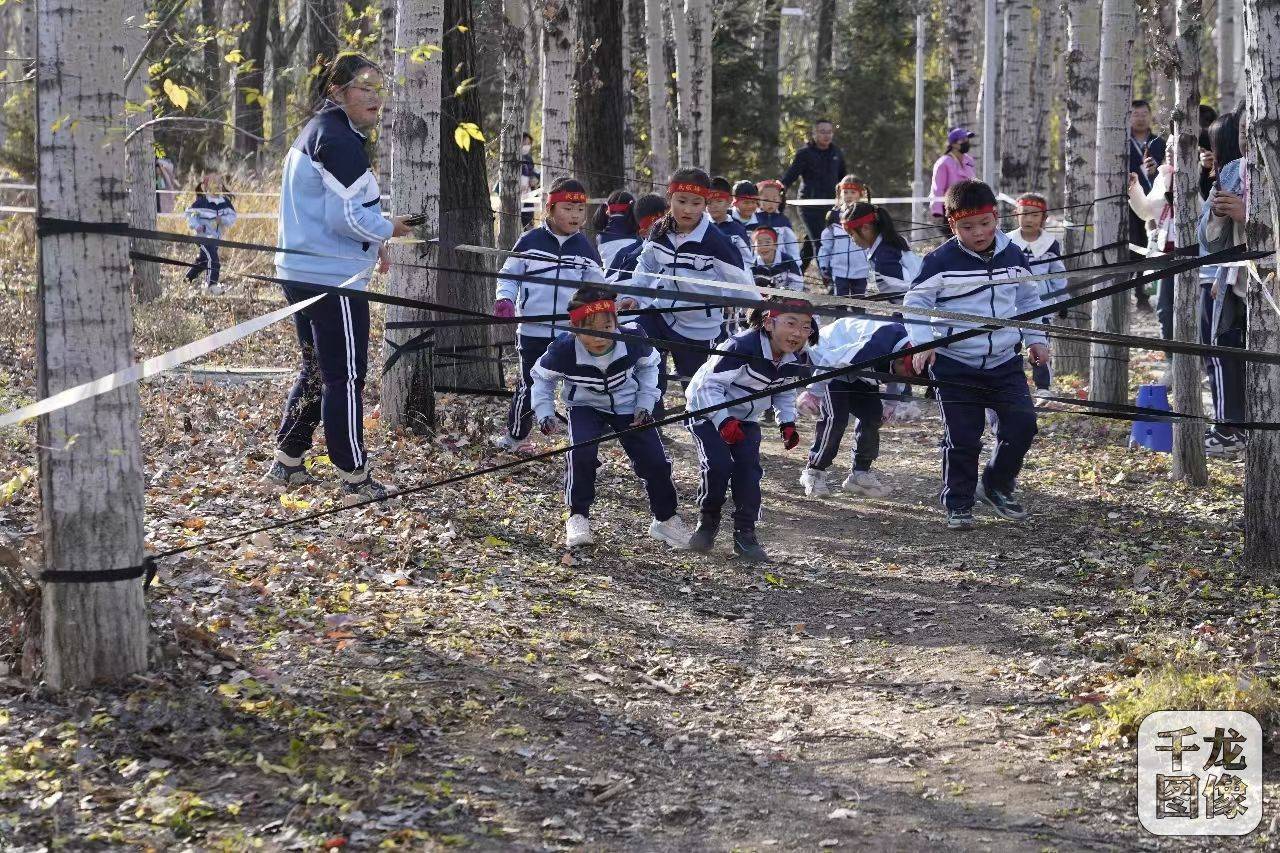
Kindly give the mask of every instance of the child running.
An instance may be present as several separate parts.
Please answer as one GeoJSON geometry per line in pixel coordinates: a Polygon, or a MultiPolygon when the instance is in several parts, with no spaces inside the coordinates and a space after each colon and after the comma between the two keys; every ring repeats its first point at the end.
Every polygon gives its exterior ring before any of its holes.
{"type": "MultiPolygon", "coordinates": [[[[586,216],[587,194],[584,186],[573,178],[562,177],[554,181],[546,198],[546,211],[543,225],[530,230],[521,236],[500,271],[493,314],[502,318],[564,314],[575,291],[583,283],[605,283],[599,257],[592,243],[580,230],[586,216]],[[529,281],[520,276],[535,276],[551,282],[529,281]]],[[[533,446],[527,439],[533,424],[530,371],[558,333],[564,330],[566,323],[553,321],[548,323],[520,323],[517,327],[517,347],[521,364],[521,378],[509,408],[506,432],[492,439],[500,449],[518,452],[532,452],[533,446]]]]}
{"type": "MultiPolygon", "coordinates": [[[[1020,226],[1006,234],[1014,244],[1023,251],[1028,268],[1037,274],[1065,272],[1065,266],[1060,258],[1061,249],[1057,239],[1045,231],[1048,204],[1044,196],[1037,193],[1024,193],[1017,198],[1014,215],[1020,226]]],[[[1063,300],[1068,295],[1066,278],[1036,281],[1042,306],[1063,300]]],[[[1032,376],[1036,398],[1046,398],[1052,395],[1052,376],[1051,363],[1047,362],[1032,365],[1032,376]]],[[[1048,325],[1051,321],[1047,315],[1042,321],[1048,325]]]]}
{"type": "MultiPolygon", "coordinates": [[[[533,408],[544,435],[556,432],[555,391],[561,380],[565,383],[564,401],[568,412],[568,434],[570,445],[651,422],[659,394],[657,383],[660,355],[644,340],[618,340],[589,333],[595,331],[645,336],[636,325],[618,326],[615,292],[587,285],[576,292],[568,305],[571,331],[558,335],[531,370],[533,408]]],[[[621,434],[619,440],[637,476],[644,480],[653,517],[649,527],[649,535],[675,548],[686,548],[691,533],[677,513],[677,494],[671,478],[671,464],[656,428],[621,434]]],[[[594,444],[567,452],[565,494],[570,513],[566,526],[566,547],[573,548],[594,543],[588,516],[594,499],[599,444],[594,444]]]]}
{"type": "MultiPolygon", "coordinates": [[[[880,480],[870,468],[879,455],[883,408],[878,383],[873,379],[842,375],[825,382],[816,383],[798,397],[797,409],[820,414],[807,464],[799,480],[807,496],[819,497],[831,494],[826,472],[834,460],[851,416],[855,419],[855,446],[851,471],[841,484],[843,489],[873,498],[882,498],[892,494],[892,489],[880,480]]],[[[893,353],[908,346],[909,338],[903,323],[862,317],[844,317],[821,327],[819,342],[809,349],[810,360],[817,370],[844,367],[893,353]]],[[[889,364],[872,369],[888,373],[889,364]]]]}
{"type": "MultiPolygon", "coordinates": [[[[988,504],[1003,518],[1022,522],[1029,514],[1014,496],[1014,483],[1037,431],[1036,416],[1023,371],[1022,344],[1027,343],[1032,364],[1048,363],[1050,355],[1046,334],[1005,327],[914,354],[913,367],[918,374],[928,368],[933,379],[952,384],[938,388],[944,426],[943,483],[940,498],[947,511],[947,527],[956,530],[973,530],[975,499],[988,504]],[[978,463],[987,408],[994,410],[998,419],[995,450],[979,478],[978,463]]],[[[987,183],[966,179],[950,186],[943,200],[947,219],[954,237],[925,257],[921,272],[904,299],[904,309],[944,307],[956,311],[1004,320],[1042,307],[1035,282],[1001,284],[1003,280],[1028,274],[1024,254],[998,228],[996,198],[987,183]]],[[[908,329],[913,346],[927,345],[939,337],[978,328],[975,324],[951,321],[909,324],[908,329]]]]}
{"type": "MultiPolygon", "coordinates": [[[[222,190],[215,193],[212,188],[218,176],[210,171],[200,178],[195,191],[195,199],[185,213],[189,227],[197,237],[218,240],[236,222],[237,214],[230,197],[225,192],[225,180],[222,190]]],[[[220,261],[217,243],[200,243],[197,261],[186,274],[187,281],[193,281],[203,273],[207,276],[202,291],[209,295],[222,295],[226,289],[220,284],[220,261]]]]}
{"type": "Polygon", "coordinates": [[[612,269],[616,256],[621,252],[632,248],[642,242],[634,212],[635,199],[629,192],[619,189],[609,195],[604,206],[598,207],[592,221],[592,227],[595,232],[598,250],[607,277],[612,269]]]}
{"type": "Polygon", "coordinates": [[[798,262],[792,257],[781,255],[778,249],[778,235],[771,227],[760,226],[752,232],[752,245],[754,250],[752,271],[758,285],[763,279],[768,287],[798,291],[804,291],[804,280],[800,272],[798,262]]]}
{"type": "Polygon", "coordinates": [[[861,201],[867,200],[867,189],[859,179],[852,175],[846,175],[837,186],[837,204],[828,212],[825,227],[821,234],[818,256],[818,265],[833,294],[839,296],[861,296],[866,293],[869,264],[864,249],[856,244],[844,227],[844,213],[861,201]]]}
{"type": "Polygon", "coordinates": [[[795,388],[748,400],[741,399],[791,383],[811,374],[805,349],[815,328],[807,301],[790,299],[752,310],[749,330],[732,337],[698,370],[686,389],[687,407],[691,412],[729,403],[733,404],[693,419],[688,425],[700,459],[700,521],[689,542],[689,549],[706,553],[714,547],[727,493],[732,490],[734,505],[733,554],[752,562],[768,561],[768,556],[756,537],[755,528],[761,510],[760,415],[770,407],[776,410],[784,448],[791,451],[801,440],[795,424],[795,388]]]}
{"type": "Polygon", "coordinates": [[[711,189],[707,203],[707,211],[714,223],[742,254],[744,265],[750,266],[754,260],[754,254],[751,247],[749,234],[743,224],[730,214],[732,196],[729,181],[723,177],[717,176],[712,178],[711,189]]]}

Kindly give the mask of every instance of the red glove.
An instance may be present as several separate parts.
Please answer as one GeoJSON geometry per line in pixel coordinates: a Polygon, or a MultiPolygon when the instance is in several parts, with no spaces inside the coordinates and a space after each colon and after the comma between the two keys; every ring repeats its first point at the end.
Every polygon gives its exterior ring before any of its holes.
{"type": "Polygon", "coordinates": [[[737,418],[729,417],[723,421],[719,429],[719,433],[722,439],[729,445],[734,445],[744,440],[745,436],[741,423],[737,418]]]}
{"type": "Polygon", "coordinates": [[[914,368],[912,356],[905,356],[894,361],[893,372],[903,376],[912,376],[916,375],[914,368]]]}
{"type": "Polygon", "coordinates": [[[499,299],[494,302],[493,313],[495,317],[507,319],[515,317],[515,306],[511,299],[499,299]]]}
{"type": "Polygon", "coordinates": [[[798,431],[794,423],[789,422],[780,425],[780,432],[782,436],[785,450],[790,450],[798,445],[800,438],[798,431]]]}

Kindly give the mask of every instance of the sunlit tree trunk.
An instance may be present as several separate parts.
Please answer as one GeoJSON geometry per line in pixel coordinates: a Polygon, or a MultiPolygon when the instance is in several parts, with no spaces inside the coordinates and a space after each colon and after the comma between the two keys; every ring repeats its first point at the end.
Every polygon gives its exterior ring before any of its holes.
{"type": "MultiPolygon", "coordinates": [[[[1004,33],[1004,48],[1000,92],[1001,129],[1000,152],[1000,190],[1012,195],[1029,189],[1027,184],[1031,171],[1031,158],[1044,156],[1045,152],[1034,150],[1035,131],[1032,112],[1032,86],[1031,73],[1034,66],[1031,54],[1032,15],[1031,0],[1007,0],[1004,33]]],[[[1035,81],[1037,86],[1046,85],[1048,81],[1035,81]]]]}
{"type": "Polygon", "coordinates": [[[528,42],[527,33],[531,24],[531,9],[528,0],[503,0],[502,32],[501,39],[503,84],[502,93],[501,126],[499,130],[499,189],[498,248],[508,249],[515,244],[521,234],[520,149],[527,114],[529,58],[526,51],[528,42]]]}
{"type": "Polygon", "coordinates": [[[667,93],[667,81],[669,73],[664,50],[664,26],[661,0],[645,0],[645,17],[647,45],[647,73],[649,108],[650,166],[654,181],[660,182],[665,181],[672,171],[671,160],[671,142],[669,130],[669,105],[667,93]]]}
{"type": "Polygon", "coordinates": [[[573,55],[575,10],[573,0],[543,0],[542,59],[542,138],[541,155],[543,188],[548,188],[557,177],[568,175],[571,167],[569,146],[571,109],[570,94],[573,78],[573,55]]]}
{"type": "Polygon", "coordinates": [[[590,197],[602,197],[625,183],[623,149],[625,94],[622,75],[622,34],[623,0],[595,0],[577,6],[577,54],[575,64],[576,81],[571,136],[571,151],[575,175],[587,185],[590,197]]]}

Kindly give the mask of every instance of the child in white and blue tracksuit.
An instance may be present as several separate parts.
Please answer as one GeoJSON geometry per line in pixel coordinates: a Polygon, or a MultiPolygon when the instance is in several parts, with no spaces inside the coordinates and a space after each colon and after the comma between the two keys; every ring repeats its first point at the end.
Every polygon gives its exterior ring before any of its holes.
{"type": "Polygon", "coordinates": [[[635,199],[630,193],[624,190],[616,190],[608,196],[605,206],[598,208],[593,218],[592,226],[596,233],[596,245],[607,279],[614,268],[614,262],[619,253],[629,250],[641,243],[642,239],[638,233],[637,219],[634,213],[635,199]]]}
{"type": "MultiPolygon", "coordinates": [[[[1207,285],[1202,284],[1200,330],[1202,343],[1230,347],[1245,347],[1247,334],[1246,269],[1238,266],[1218,266],[1214,280],[1207,285]]],[[[1198,245],[1202,254],[1221,251],[1244,242],[1244,225],[1214,211],[1214,203],[1220,195],[1228,194],[1245,199],[1246,160],[1241,156],[1218,167],[1218,177],[1200,213],[1197,228],[1198,245]]],[[[1215,420],[1247,421],[1245,361],[1237,358],[1214,355],[1205,357],[1215,420]]],[[[1246,443],[1247,433],[1235,427],[1215,426],[1206,437],[1206,451],[1212,455],[1234,454],[1240,451],[1246,443]]],[[[1221,119],[1212,126],[1215,156],[1225,147],[1224,133],[1217,133],[1221,119]]],[[[1239,119],[1230,113],[1224,130],[1236,134],[1239,119]]]]}
{"type": "Polygon", "coordinates": [[[921,259],[913,252],[905,239],[899,235],[886,208],[866,202],[859,202],[843,210],[843,226],[853,243],[865,251],[869,266],[869,284],[874,284],[877,294],[885,295],[891,304],[901,304],[902,298],[919,270],[921,259]]]}
{"type": "MultiPolygon", "coordinates": [[[[499,273],[494,310],[495,317],[531,317],[549,315],[566,315],[569,303],[577,289],[585,283],[604,284],[605,280],[596,249],[580,228],[585,217],[586,191],[582,184],[570,178],[558,178],[547,193],[547,213],[543,224],[522,234],[499,273]],[[540,281],[528,281],[524,276],[537,277],[540,281]]],[[[533,423],[530,371],[557,334],[568,328],[567,318],[545,323],[520,322],[516,330],[516,342],[521,365],[520,381],[510,404],[507,419],[507,432],[495,441],[505,449],[519,449],[530,433],[533,423]]]]}
{"type": "Polygon", "coordinates": [[[700,521],[688,547],[703,552],[713,548],[728,491],[733,491],[734,553],[752,560],[768,559],[754,534],[761,507],[760,416],[769,408],[775,409],[785,449],[791,450],[800,442],[796,426],[796,388],[767,393],[812,374],[804,349],[812,338],[814,326],[807,303],[800,300],[781,300],[767,311],[753,309],[750,328],[720,345],[720,351],[698,369],[686,390],[687,409],[692,412],[732,404],[692,419],[689,426],[699,457],[701,478],[699,494],[700,521]],[[757,399],[741,399],[761,393],[765,394],[757,399]]]}
{"type": "Polygon", "coordinates": [[[829,212],[825,226],[821,234],[817,260],[823,276],[831,281],[833,294],[839,296],[862,296],[866,293],[870,266],[865,250],[853,242],[843,223],[843,210],[838,205],[829,212]]]}
{"type": "MultiPolygon", "coordinates": [[[[1065,273],[1065,266],[1060,257],[1062,253],[1058,240],[1044,230],[1046,215],[1047,201],[1041,194],[1027,193],[1018,197],[1014,213],[1021,226],[1008,232],[1006,236],[1024,253],[1027,266],[1033,273],[1065,273]]],[[[1042,305],[1046,306],[1062,300],[1068,296],[1066,277],[1036,281],[1042,305]]],[[[1052,372],[1050,363],[1032,365],[1032,380],[1038,392],[1049,392],[1052,386],[1052,372]]],[[[1052,318],[1046,315],[1042,321],[1048,325],[1052,318]]]]}
{"type": "MultiPolygon", "coordinates": [[[[706,215],[705,204],[700,217],[683,223],[671,210],[658,224],[640,254],[632,280],[632,285],[654,289],[654,294],[637,299],[639,307],[661,309],[697,307],[701,309],[643,315],[639,322],[656,346],[662,351],[662,341],[686,342],[710,350],[721,335],[724,312],[722,306],[680,298],[684,294],[752,299],[760,296],[750,272],[744,267],[742,255],[706,215]],[[749,290],[721,287],[725,283],[746,286],[749,290]]],[[[677,376],[686,382],[708,358],[704,353],[672,346],[669,351],[677,376]]],[[[710,179],[701,169],[680,169],[673,176],[671,186],[698,186],[710,193],[710,179]]],[[[669,376],[666,357],[664,353],[658,386],[664,394],[669,376]]],[[[676,193],[668,193],[669,204],[676,193]]]]}
{"type": "MultiPolygon", "coordinates": [[[[885,497],[890,490],[870,474],[872,465],[879,456],[883,406],[877,380],[843,375],[812,385],[808,391],[817,399],[820,415],[805,471],[800,482],[810,496],[827,495],[826,471],[834,461],[851,417],[855,420],[855,442],[852,470],[842,487],[873,497],[885,497]]],[[[859,316],[838,319],[821,327],[819,341],[807,350],[818,376],[826,369],[840,368],[878,358],[886,360],[867,369],[890,373],[891,365],[887,357],[909,345],[909,338],[904,323],[859,316]]]]}
{"type": "Polygon", "coordinates": [[[771,227],[759,227],[751,233],[754,251],[752,269],[756,282],[772,288],[796,291],[804,291],[804,281],[800,271],[798,262],[792,257],[784,255],[777,246],[778,235],[771,227]]]}
{"type": "MultiPolygon", "coordinates": [[[[556,337],[531,370],[533,410],[544,434],[556,431],[555,391],[560,382],[564,384],[563,401],[567,408],[569,442],[574,445],[650,422],[659,397],[657,384],[660,356],[636,325],[618,326],[614,292],[587,286],[578,291],[569,308],[573,328],[599,329],[635,337],[621,340],[563,332],[556,337]]],[[[619,440],[637,475],[644,481],[653,518],[650,534],[679,548],[687,544],[688,531],[676,515],[677,496],[671,475],[671,464],[656,428],[620,434],[619,440]],[[680,530],[674,537],[667,528],[680,530]]],[[[569,547],[585,543],[580,537],[574,542],[575,524],[589,535],[588,517],[594,500],[599,448],[598,443],[570,450],[566,457],[565,498],[570,511],[569,547]]]]}
{"type": "Polygon", "coordinates": [[[780,181],[771,179],[758,182],[759,197],[759,207],[752,222],[744,225],[749,232],[760,227],[772,228],[776,232],[779,255],[799,260],[801,243],[789,219],[783,211],[785,207],[785,188],[780,181]]]}
{"type": "MultiPolygon", "coordinates": [[[[1048,360],[1047,338],[1044,333],[1003,327],[952,342],[914,356],[917,371],[929,363],[932,378],[944,383],[938,390],[944,427],[942,502],[948,511],[948,526],[959,531],[973,528],[972,508],[976,499],[989,504],[1003,517],[1022,521],[1027,513],[1013,498],[1014,484],[1037,430],[1036,417],[1024,374],[1022,348],[1028,344],[1034,360],[1048,360]],[[994,411],[998,419],[995,450],[979,479],[978,463],[987,408],[994,411]]],[[[949,187],[944,204],[954,237],[926,256],[919,275],[904,299],[903,308],[910,320],[912,308],[935,308],[1005,319],[1043,309],[1035,282],[1001,283],[1007,279],[1029,275],[1024,253],[999,231],[994,194],[984,182],[966,180],[949,187]]],[[[934,339],[977,328],[978,324],[947,320],[907,324],[912,346],[931,344],[934,339]]]]}
{"type": "MultiPolygon", "coordinates": [[[[185,212],[189,227],[196,236],[217,241],[236,222],[237,214],[230,196],[209,192],[214,175],[205,175],[197,186],[195,199],[185,212]]],[[[220,282],[220,262],[217,242],[200,243],[198,259],[185,276],[188,281],[193,281],[202,273],[206,274],[206,287],[212,292],[221,292],[220,282]]]]}
{"type": "Polygon", "coordinates": [[[627,246],[618,246],[605,269],[606,282],[631,285],[639,258],[653,227],[666,213],[667,205],[665,197],[657,194],[647,194],[638,198],[633,207],[633,214],[636,221],[636,237],[627,246]]]}
{"type": "Polygon", "coordinates": [[[707,211],[714,223],[730,241],[742,253],[744,265],[750,266],[754,260],[754,253],[751,246],[751,237],[745,226],[733,213],[731,206],[733,197],[729,181],[725,178],[717,176],[712,178],[711,189],[707,204],[707,211]]]}

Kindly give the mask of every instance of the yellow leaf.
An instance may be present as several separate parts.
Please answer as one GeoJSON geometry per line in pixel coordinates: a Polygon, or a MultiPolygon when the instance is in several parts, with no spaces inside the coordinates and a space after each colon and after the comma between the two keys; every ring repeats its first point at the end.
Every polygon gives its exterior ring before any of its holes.
{"type": "Polygon", "coordinates": [[[470,30],[467,26],[459,24],[456,29],[461,33],[464,33],[470,30]]]}
{"type": "Polygon", "coordinates": [[[484,143],[485,138],[478,125],[472,122],[465,122],[460,125],[469,135],[471,138],[484,143]]]}
{"type": "Polygon", "coordinates": [[[463,127],[455,127],[454,136],[455,143],[464,151],[469,151],[472,139],[471,137],[463,127]]]}
{"type": "Polygon", "coordinates": [[[181,86],[168,79],[163,81],[163,90],[173,104],[180,109],[185,110],[189,103],[189,96],[187,91],[181,86]]]}
{"type": "Polygon", "coordinates": [[[244,61],[244,56],[238,48],[230,51],[224,57],[225,61],[231,64],[237,64],[244,61]]]}
{"type": "Polygon", "coordinates": [[[4,506],[12,502],[25,485],[35,474],[37,469],[33,466],[28,466],[19,470],[16,475],[0,485],[0,506],[4,506]]]}
{"type": "Polygon", "coordinates": [[[287,508],[304,510],[310,507],[310,502],[304,499],[294,497],[286,493],[282,493],[279,498],[281,504],[287,508]]]}
{"type": "Polygon", "coordinates": [[[475,86],[475,77],[470,77],[463,80],[455,89],[454,96],[457,97],[462,95],[475,86]]]}

